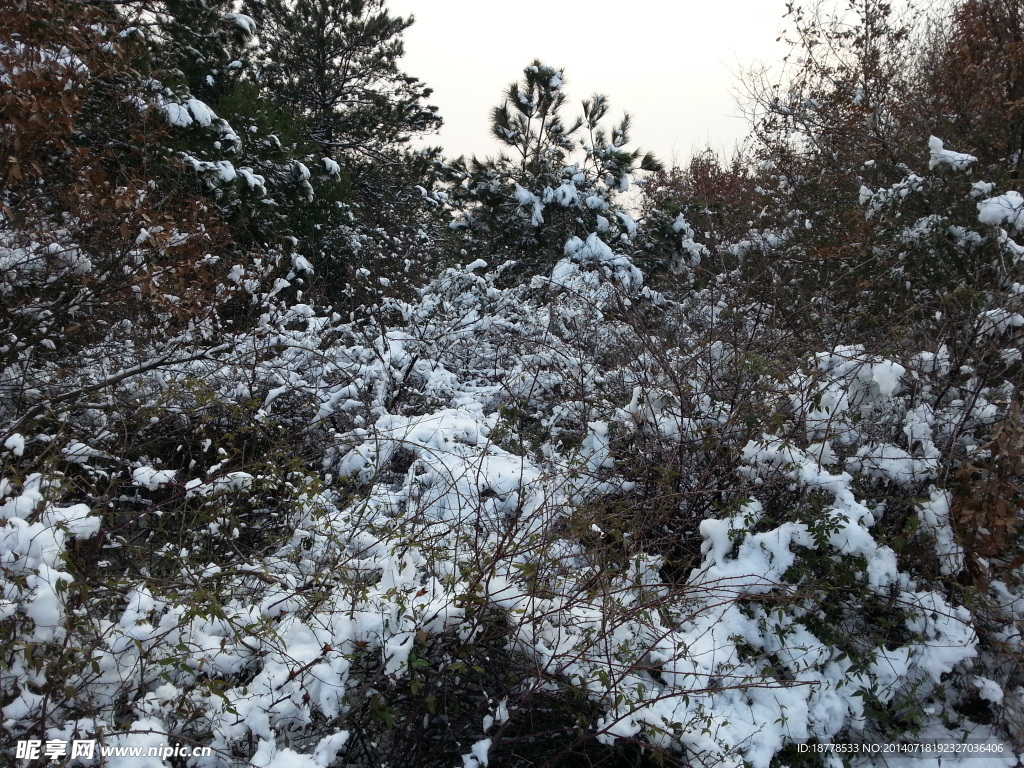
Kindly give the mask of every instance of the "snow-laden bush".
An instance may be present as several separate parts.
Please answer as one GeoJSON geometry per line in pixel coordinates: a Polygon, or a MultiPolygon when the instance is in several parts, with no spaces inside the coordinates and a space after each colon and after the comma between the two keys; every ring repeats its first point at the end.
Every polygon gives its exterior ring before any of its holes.
{"type": "Polygon", "coordinates": [[[561,756],[628,745],[695,764],[768,766],[793,759],[800,744],[974,737],[1011,749],[1002,726],[1020,712],[1020,682],[1008,661],[1018,652],[1016,578],[990,560],[1010,550],[1014,531],[993,528],[949,475],[952,459],[969,455],[977,472],[994,472],[994,456],[1018,455],[1012,388],[951,367],[944,347],[893,360],[850,345],[784,361],[768,357],[779,340],[771,306],[744,305],[717,287],[675,303],[643,286],[639,270],[594,237],[527,286],[499,289],[485,264],[447,270],[410,302],[389,301],[364,325],[259,292],[260,321],[218,353],[140,371],[101,388],[105,401],[61,418],[59,431],[36,431],[27,423],[5,437],[1,519],[4,729],[15,738],[97,737],[108,744],[133,744],[143,733],[214,748],[197,766],[453,765],[552,764],[561,756]],[[135,433],[130,456],[118,448],[128,427],[135,433]]]}

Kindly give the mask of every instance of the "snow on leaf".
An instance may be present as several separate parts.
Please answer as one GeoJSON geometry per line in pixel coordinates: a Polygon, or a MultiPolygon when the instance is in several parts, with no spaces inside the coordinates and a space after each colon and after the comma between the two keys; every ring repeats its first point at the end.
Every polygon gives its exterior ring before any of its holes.
{"type": "Polygon", "coordinates": [[[948,165],[955,170],[967,170],[973,163],[977,162],[977,157],[967,154],[959,153],[945,149],[943,141],[932,135],[929,140],[929,148],[930,154],[929,169],[931,170],[940,165],[948,165]]]}

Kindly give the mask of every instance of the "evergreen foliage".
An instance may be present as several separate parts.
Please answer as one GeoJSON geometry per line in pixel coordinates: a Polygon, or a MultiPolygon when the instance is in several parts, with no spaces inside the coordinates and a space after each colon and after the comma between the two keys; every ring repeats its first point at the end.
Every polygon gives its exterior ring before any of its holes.
{"type": "Polygon", "coordinates": [[[434,239],[426,234],[436,203],[426,202],[418,190],[433,186],[427,176],[431,154],[407,148],[410,138],[437,130],[441,122],[435,107],[425,104],[431,90],[398,68],[403,49],[401,35],[413,20],[391,16],[382,1],[304,0],[297,2],[266,1],[245,5],[258,27],[257,68],[251,75],[262,119],[286,117],[288,129],[274,136],[274,147],[283,149],[292,162],[277,173],[279,189],[297,189],[302,200],[274,198],[283,231],[296,240],[296,249],[316,268],[312,294],[349,313],[371,304],[390,288],[398,292],[433,260],[428,246],[434,239]]]}
{"type": "Polygon", "coordinates": [[[563,113],[566,103],[564,72],[537,61],[525,68],[523,81],[508,85],[505,101],[491,112],[491,132],[508,149],[493,159],[461,158],[443,165],[440,175],[449,182],[445,195],[459,217],[453,224],[461,247],[475,256],[497,255],[520,264],[510,274],[542,273],[559,259],[571,238],[584,239],[593,234],[628,250],[636,230],[635,223],[616,197],[629,189],[631,175],[637,170],[653,171],[661,167],[652,155],[624,148],[630,139],[628,114],[610,130],[601,125],[609,110],[608,99],[600,94],[582,102],[582,115],[568,122],[563,113]]]}
{"type": "Polygon", "coordinates": [[[229,0],[162,0],[158,2],[137,6],[137,15],[129,23],[149,29],[154,44],[154,61],[165,81],[173,82],[175,71],[183,78],[183,84],[194,95],[216,109],[222,99],[236,87],[248,66],[249,45],[256,30],[253,20],[245,15],[232,12],[235,4],[229,0]]]}
{"type": "Polygon", "coordinates": [[[422,104],[432,91],[397,67],[403,51],[401,34],[413,20],[390,16],[382,0],[253,0],[246,8],[257,21],[263,55],[260,76],[264,89],[282,106],[304,117],[306,135],[332,157],[351,154],[375,157],[412,136],[434,131],[441,125],[435,108],[422,104]]]}

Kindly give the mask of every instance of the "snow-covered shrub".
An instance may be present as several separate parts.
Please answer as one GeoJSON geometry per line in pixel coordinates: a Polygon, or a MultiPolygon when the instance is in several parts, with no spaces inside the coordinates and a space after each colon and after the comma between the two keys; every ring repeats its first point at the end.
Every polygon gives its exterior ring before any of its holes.
{"type": "MultiPolygon", "coordinates": [[[[128,457],[117,448],[121,427],[90,438],[101,409],[65,420],[56,439],[22,428],[5,439],[4,553],[16,567],[4,578],[5,632],[21,653],[4,690],[5,729],[19,737],[94,733],[108,744],[127,743],[141,730],[213,746],[215,754],[197,765],[346,763],[429,765],[527,755],[540,763],[566,751],[598,755],[626,744],[701,764],[773,765],[807,742],[890,740],[909,731],[928,738],[999,737],[993,690],[1013,713],[1016,679],[1004,666],[1017,586],[965,539],[971,506],[948,480],[954,458],[970,453],[977,472],[1017,437],[997,426],[1011,412],[1006,385],[953,367],[946,347],[895,359],[849,345],[773,360],[781,335],[773,306],[742,304],[741,294],[716,285],[673,302],[639,284],[639,270],[596,240],[526,286],[499,288],[485,263],[447,270],[410,301],[392,300],[379,308],[374,325],[348,321],[266,291],[252,299],[263,314],[253,328],[196,360],[170,359],[99,389],[126,414],[136,439],[128,457]],[[992,598],[963,586],[986,566],[992,598]]],[[[993,556],[1016,546],[1008,529],[993,556]]]]}

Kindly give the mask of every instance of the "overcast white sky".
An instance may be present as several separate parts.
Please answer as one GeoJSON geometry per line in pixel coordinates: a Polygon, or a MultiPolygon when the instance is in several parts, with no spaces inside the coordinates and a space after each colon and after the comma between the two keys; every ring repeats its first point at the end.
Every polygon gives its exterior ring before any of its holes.
{"type": "Polygon", "coordinates": [[[624,109],[633,116],[632,142],[667,162],[675,155],[680,163],[705,145],[729,151],[747,132],[733,98],[738,72],[757,62],[777,63],[786,51],[775,41],[782,26],[785,0],[520,0],[510,3],[488,0],[389,0],[387,4],[393,15],[415,15],[416,23],[405,32],[406,52],[403,68],[435,89],[430,103],[437,104],[446,122],[438,141],[450,156],[464,154],[493,155],[501,148],[489,135],[489,110],[501,102],[503,89],[534,59],[565,70],[569,101],[577,114],[579,101],[597,92],[608,94],[616,121],[624,109]]]}

